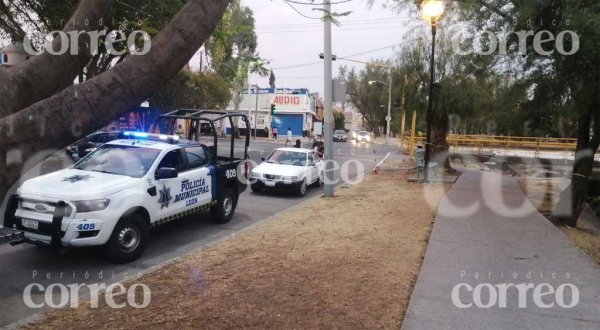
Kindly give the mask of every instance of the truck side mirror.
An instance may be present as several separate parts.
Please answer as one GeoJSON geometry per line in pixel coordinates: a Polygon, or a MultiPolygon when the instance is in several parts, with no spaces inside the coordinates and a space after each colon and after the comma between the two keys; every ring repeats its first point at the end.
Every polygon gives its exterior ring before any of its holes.
{"type": "Polygon", "coordinates": [[[159,168],[155,176],[157,180],[166,179],[170,179],[177,178],[178,176],[178,172],[176,168],[162,167],[164,168],[159,168]]]}

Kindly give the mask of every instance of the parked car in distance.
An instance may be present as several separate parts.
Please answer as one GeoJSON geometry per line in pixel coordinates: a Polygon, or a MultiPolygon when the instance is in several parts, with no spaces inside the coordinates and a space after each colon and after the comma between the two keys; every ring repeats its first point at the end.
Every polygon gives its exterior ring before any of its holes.
{"type": "Polygon", "coordinates": [[[347,135],[346,131],[342,130],[336,130],[334,133],[333,137],[333,141],[336,142],[347,142],[348,135],[347,135]]]}
{"type": "Polygon", "coordinates": [[[357,136],[356,140],[358,141],[356,142],[365,142],[369,143],[370,142],[373,140],[372,136],[369,132],[365,131],[360,131],[357,136]]]}
{"type": "Polygon", "coordinates": [[[119,139],[120,135],[120,132],[99,132],[91,134],[67,147],[66,152],[69,157],[76,161],[84,157],[88,154],[94,151],[100,146],[108,142],[119,139]]]}
{"type": "Polygon", "coordinates": [[[309,149],[289,148],[278,148],[273,151],[263,162],[252,170],[252,178],[251,189],[255,192],[261,192],[266,189],[284,190],[293,192],[299,196],[305,196],[308,185],[322,185],[324,177],[324,164],[314,151],[309,149]]]}

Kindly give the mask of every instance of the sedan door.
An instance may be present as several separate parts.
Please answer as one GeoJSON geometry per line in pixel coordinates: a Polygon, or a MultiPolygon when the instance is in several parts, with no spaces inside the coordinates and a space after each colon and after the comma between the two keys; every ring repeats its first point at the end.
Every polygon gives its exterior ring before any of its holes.
{"type": "Polygon", "coordinates": [[[311,152],[309,153],[308,154],[308,161],[307,163],[308,171],[307,171],[310,178],[307,183],[311,184],[317,181],[319,177],[319,165],[320,159],[313,153],[315,152],[311,152]]]}

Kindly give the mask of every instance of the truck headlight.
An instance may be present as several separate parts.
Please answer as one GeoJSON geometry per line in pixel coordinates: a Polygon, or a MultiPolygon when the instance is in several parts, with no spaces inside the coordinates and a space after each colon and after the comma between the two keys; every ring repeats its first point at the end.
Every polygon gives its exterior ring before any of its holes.
{"type": "Polygon", "coordinates": [[[111,201],[107,199],[103,199],[101,200],[78,201],[74,201],[73,204],[75,205],[77,214],[78,213],[83,213],[99,211],[103,210],[107,208],[110,202],[111,201]]]}
{"type": "Polygon", "coordinates": [[[252,178],[262,178],[262,174],[254,172],[251,173],[252,178]]]}

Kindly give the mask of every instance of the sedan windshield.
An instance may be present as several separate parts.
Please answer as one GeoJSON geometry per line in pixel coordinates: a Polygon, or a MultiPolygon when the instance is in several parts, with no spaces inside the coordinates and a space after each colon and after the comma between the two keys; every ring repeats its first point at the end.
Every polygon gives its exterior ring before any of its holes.
{"type": "Polygon", "coordinates": [[[267,163],[272,163],[277,164],[299,166],[306,166],[307,161],[306,158],[306,153],[302,152],[287,151],[281,150],[275,150],[266,160],[267,163]]]}
{"type": "Polygon", "coordinates": [[[337,130],[333,133],[336,134],[345,135],[346,133],[345,131],[341,130],[337,130]]]}
{"type": "Polygon", "coordinates": [[[74,167],[75,169],[107,173],[119,175],[123,175],[138,178],[143,177],[148,171],[161,151],[159,150],[145,148],[125,146],[108,145],[104,145],[77,163],[74,167]]]}

